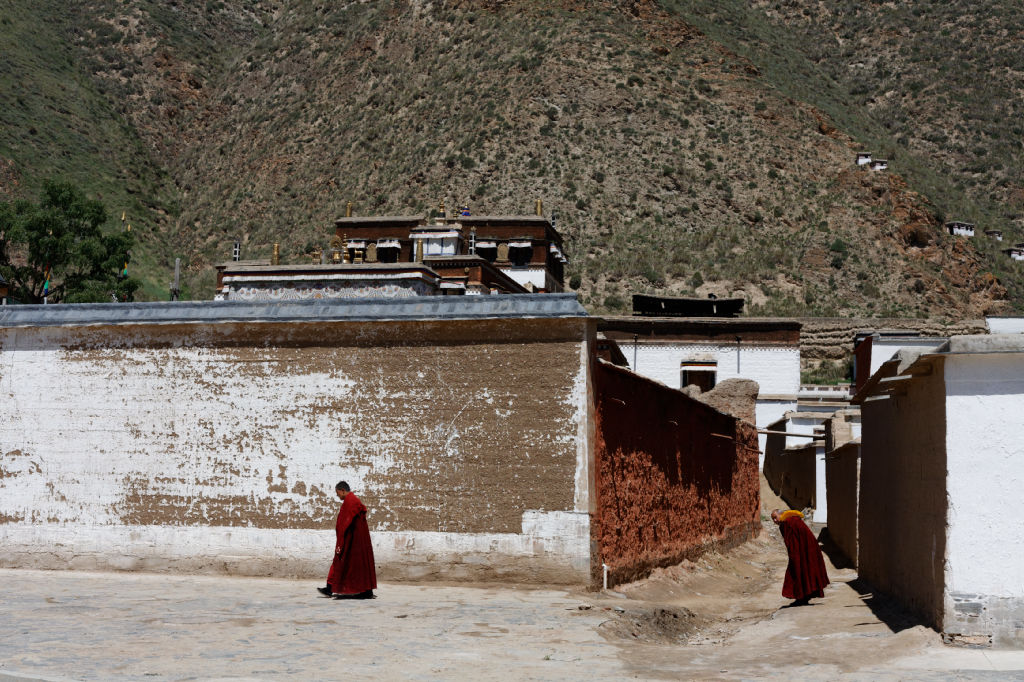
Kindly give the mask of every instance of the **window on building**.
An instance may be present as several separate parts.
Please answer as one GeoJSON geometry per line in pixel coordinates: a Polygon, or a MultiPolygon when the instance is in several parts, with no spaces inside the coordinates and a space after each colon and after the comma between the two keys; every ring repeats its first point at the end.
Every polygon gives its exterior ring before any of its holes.
{"type": "Polygon", "coordinates": [[[497,242],[490,240],[481,240],[476,242],[475,249],[475,254],[492,263],[497,259],[497,242]]]}
{"type": "Polygon", "coordinates": [[[690,385],[695,385],[703,392],[713,389],[716,384],[717,363],[712,361],[683,361],[681,364],[681,376],[680,387],[683,388],[690,385]]]}
{"type": "Polygon", "coordinates": [[[399,240],[395,239],[382,239],[377,241],[377,257],[380,263],[394,263],[398,262],[401,252],[401,244],[399,240]]]}
{"type": "Polygon", "coordinates": [[[516,266],[526,266],[531,262],[533,254],[533,250],[532,246],[529,242],[521,243],[514,242],[509,244],[509,260],[516,266]]]}

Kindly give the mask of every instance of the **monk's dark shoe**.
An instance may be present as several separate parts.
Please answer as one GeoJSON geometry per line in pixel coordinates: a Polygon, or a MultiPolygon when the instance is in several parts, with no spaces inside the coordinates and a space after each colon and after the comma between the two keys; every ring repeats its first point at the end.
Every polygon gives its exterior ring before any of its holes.
{"type": "Polygon", "coordinates": [[[326,597],[332,597],[332,592],[330,587],[318,587],[317,590],[320,594],[326,597]]]}
{"type": "Polygon", "coordinates": [[[360,593],[345,594],[339,593],[334,593],[332,596],[336,599],[374,599],[376,598],[371,589],[360,593]]]}

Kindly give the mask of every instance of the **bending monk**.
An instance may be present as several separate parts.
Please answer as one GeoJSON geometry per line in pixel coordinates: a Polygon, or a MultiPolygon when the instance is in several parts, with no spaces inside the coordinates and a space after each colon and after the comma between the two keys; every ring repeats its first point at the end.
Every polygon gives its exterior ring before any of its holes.
{"type": "Polygon", "coordinates": [[[373,589],[377,587],[373,552],[366,517],[367,509],[351,490],[347,482],[341,481],[336,486],[336,495],[343,501],[336,522],[336,544],[334,558],[327,577],[327,586],[316,589],[325,596],[338,598],[361,599],[374,599],[373,589]]]}
{"type": "Polygon", "coordinates": [[[824,597],[823,589],[829,582],[821,550],[813,533],[803,520],[803,514],[795,510],[776,510],[771,513],[771,518],[779,526],[786,546],[789,559],[782,592],[783,596],[795,600],[792,606],[807,605],[812,597],[824,597]]]}

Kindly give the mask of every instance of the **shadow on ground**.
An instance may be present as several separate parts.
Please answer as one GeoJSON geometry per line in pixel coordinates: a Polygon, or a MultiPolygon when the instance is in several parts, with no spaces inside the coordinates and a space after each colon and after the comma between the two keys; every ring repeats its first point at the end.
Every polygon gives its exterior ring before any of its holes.
{"type": "Polygon", "coordinates": [[[921,617],[905,608],[893,598],[877,591],[868,583],[859,577],[848,582],[849,586],[859,594],[860,598],[876,617],[894,633],[920,626],[931,628],[931,624],[921,617]]]}

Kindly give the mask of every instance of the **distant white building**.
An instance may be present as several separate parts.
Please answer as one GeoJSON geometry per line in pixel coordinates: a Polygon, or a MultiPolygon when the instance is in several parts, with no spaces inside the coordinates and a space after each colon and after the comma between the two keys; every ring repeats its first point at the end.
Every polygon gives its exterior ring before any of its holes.
{"type": "Polygon", "coordinates": [[[1003,241],[1003,232],[1000,230],[985,230],[985,235],[998,241],[1003,241]]]}
{"type": "Polygon", "coordinates": [[[858,166],[862,166],[870,164],[872,161],[872,154],[869,152],[859,152],[856,158],[856,162],[858,166]]]}
{"type": "Polygon", "coordinates": [[[1024,247],[1015,246],[1007,249],[1003,249],[1003,253],[1007,254],[1011,259],[1018,261],[1024,261],[1024,247]]]}
{"type": "Polygon", "coordinates": [[[1018,513],[1024,481],[1024,449],[1020,437],[1020,417],[1024,412],[1024,336],[1009,334],[956,336],[934,351],[902,353],[882,365],[855,397],[862,410],[862,424],[858,534],[858,574],[873,587],[896,598],[942,632],[946,641],[985,646],[1024,648],[1024,514],[1018,513]]]}
{"type": "Polygon", "coordinates": [[[1024,333],[1024,317],[996,317],[993,316],[984,318],[990,334],[995,334],[1024,333]]]}
{"type": "Polygon", "coordinates": [[[868,164],[869,169],[873,171],[882,171],[887,170],[889,164],[887,160],[883,159],[872,159],[868,164]]]}
{"type": "Polygon", "coordinates": [[[955,236],[973,237],[975,233],[975,224],[959,221],[951,221],[945,223],[945,227],[949,234],[955,236]]]}

